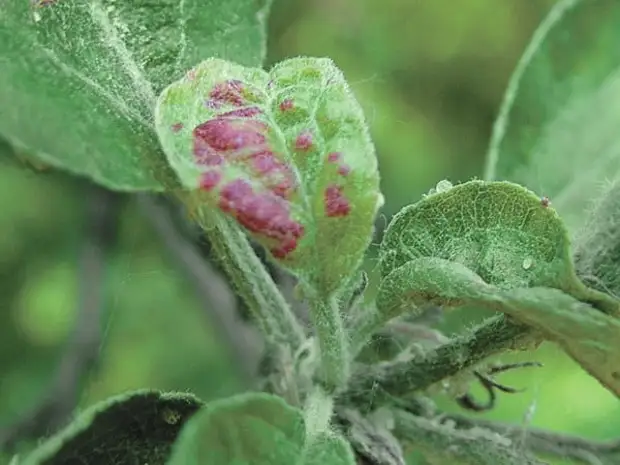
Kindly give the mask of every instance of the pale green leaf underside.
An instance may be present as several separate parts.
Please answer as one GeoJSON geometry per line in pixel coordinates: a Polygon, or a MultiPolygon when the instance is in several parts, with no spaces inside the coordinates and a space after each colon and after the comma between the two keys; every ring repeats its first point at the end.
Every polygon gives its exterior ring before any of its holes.
{"type": "Polygon", "coordinates": [[[174,183],[174,178],[161,151],[154,131],[152,115],[157,95],[167,84],[179,78],[194,64],[212,55],[254,66],[261,65],[265,51],[264,24],[269,0],[239,0],[222,2],[218,0],[189,0],[152,2],[129,0],[122,2],[111,0],[60,0],[43,7],[32,6],[33,2],[21,0],[3,1],[0,17],[0,135],[16,146],[32,153],[45,163],[88,177],[105,186],[119,190],[160,190],[165,185],[174,183]]]}
{"type": "Polygon", "coordinates": [[[398,299],[397,305],[405,300],[416,306],[430,303],[447,307],[459,307],[463,306],[483,308],[502,312],[540,331],[548,338],[556,342],[575,360],[614,394],[620,397],[620,368],[617,362],[620,357],[620,321],[593,308],[558,290],[544,287],[504,289],[489,284],[469,269],[461,264],[437,258],[422,257],[408,262],[390,275],[393,284],[399,288],[400,293],[397,297],[392,293],[380,291],[378,298],[386,306],[394,305],[389,299],[398,299]]]}
{"type": "Polygon", "coordinates": [[[620,97],[620,2],[614,0],[561,0],[554,7],[535,33],[511,79],[493,133],[489,149],[485,179],[509,180],[521,184],[549,197],[568,227],[571,235],[584,223],[584,211],[603,180],[617,176],[620,168],[620,107],[617,103],[620,97]]]}
{"type": "Polygon", "coordinates": [[[173,444],[186,421],[203,405],[201,401],[192,395],[183,393],[162,393],[154,391],[136,391],[110,398],[93,406],[77,416],[69,426],[48,440],[20,463],[22,465],[133,465],[137,464],[162,465],[166,462],[173,444]]]}
{"type": "Polygon", "coordinates": [[[314,443],[307,445],[305,425],[302,412],[286,403],[282,398],[264,393],[246,393],[211,403],[187,424],[174,447],[173,453],[167,465],[322,465],[326,464],[341,465],[354,465],[352,453],[348,444],[338,437],[318,437],[314,443]]]}

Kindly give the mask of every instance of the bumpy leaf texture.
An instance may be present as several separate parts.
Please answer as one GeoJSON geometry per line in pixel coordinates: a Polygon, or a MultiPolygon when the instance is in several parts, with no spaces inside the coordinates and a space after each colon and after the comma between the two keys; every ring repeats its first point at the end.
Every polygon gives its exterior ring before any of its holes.
{"type": "Polygon", "coordinates": [[[268,72],[216,59],[207,60],[188,72],[185,78],[171,85],[160,96],[156,113],[157,131],[171,164],[186,188],[202,191],[207,206],[219,209],[234,218],[282,264],[298,274],[301,279],[323,294],[335,292],[358,266],[372,235],[374,218],[383,201],[379,188],[379,177],[375,155],[361,110],[340,72],[329,59],[295,58],[280,63],[268,72]]]}
{"type": "MultiPolygon", "coordinates": [[[[382,278],[377,296],[378,318],[390,319],[412,308],[410,290],[421,277],[408,264],[421,257],[434,257],[464,265],[487,283],[502,289],[528,288],[538,286],[560,289],[578,299],[594,303],[604,312],[618,314],[618,302],[585,286],[577,277],[571,255],[570,244],[565,226],[546,198],[541,198],[522,186],[507,182],[471,181],[463,184],[438,190],[415,204],[403,208],[393,219],[386,231],[380,248],[381,272],[382,278]]],[[[436,283],[438,293],[442,286],[451,286],[450,276],[446,275],[446,279],[436,283]]]]}
{"type": "Polygon", "coordinates": [[[546,285],[552,287],[562,287],[572,284],[574,272],[566,229],[554,209],[532,192],[516,184],[505,182],[470,181],[429,195],[415,204],[403,208],[393,219],[385,232],[380,251],[382,277],[386,276],[400,266],[417,257],[436,257],[462,263],[481,276],[487,282],[506,288],[546,285]]]}

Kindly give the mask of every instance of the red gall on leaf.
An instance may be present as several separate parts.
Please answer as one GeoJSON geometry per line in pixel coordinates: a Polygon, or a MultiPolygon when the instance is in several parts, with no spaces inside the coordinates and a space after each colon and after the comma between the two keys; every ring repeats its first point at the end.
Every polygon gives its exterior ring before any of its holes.
{"type": "Polygon", "coordinates": [[[297,136],[295,143],[296,150],[303,151],[307,151],[311,149],[313,144],[313,138],[312,134],[309,130],[305,130],[297,136]]]}
{"type": "Polygon", "coordinates": [[[158,134],[169,160],[185,187],[202,190],[208,204],[203,208],[216,208],[235,219],[254,239],[266,247],[273,257],[308,283],[327,294],[336,292],[359,265],[372,236],[375,215],[382,203],[376,159],[361,110],[338,69],[327,59],[297,58],[277,64],[270,72],[244,67],[217,59],[206,60],[192,71],[193,80],[182,79],[168,87],[160,96],[156,113],[158,134]]]}
{"type": "Polygon", "coordinates": [[[331,185],[324,190],[324,199],[326,216],[331,217],[345,216],[349,214],[351,207],[348,199],[343,194],[343,186],[331,185]]]}
{"type": "Polygon", "coordinates": [[[294,103],[292,99],[285,99],[280,103],[279,107],[281,111],[288,111],[293,109],[294,107],[294,103]]]}

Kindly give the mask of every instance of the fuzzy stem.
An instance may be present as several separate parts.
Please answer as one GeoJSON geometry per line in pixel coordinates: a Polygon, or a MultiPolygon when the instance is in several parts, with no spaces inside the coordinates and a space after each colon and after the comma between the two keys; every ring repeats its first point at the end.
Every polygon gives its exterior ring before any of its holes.
{"type": "Polygon", "coordinates": [[[490,357],[510,350],[521,349],[538,341],[537,333],[529,327],[518,323],[503,315],[489,318],[471,332],[455,338],[439,346],[422,358],[417,357],[410,360],[397,360],[372,366],[362,365],[355,370],[349,383],[350,390],[342,395],[341,400],[346,403],[350,403],[370,409],[379,406],[392,396],[398,397],[426,389],[432,385],[475,365],[490,357]]]}
{"type": "Polygon", "coordinates": [[[304,291],[309,301],[312,321],[318,339],[321,361],[321,378],[328,389],[337,389],[344,386],[349,377],[350,371],[348,347],[348,343],[339,304],[336,298],[332,297],[324,299],[319,296],[313,291],[304,291]]]}
{"type": "Polygon", "coordinates": [[[483,428],[497,433],[512,440],[514,444],[547,457],[560,457],[566,460],[571,460],[571,464],[593,465],[598,464],[615,464],[620,463],[620,440],[602,441],[591,440],[581,437],[554,431],[550,431],[531,427],[526,429],[521,425],[496,422],[480,418],[473,418],[455,414],[446,414],[442,416],[442,422],[451,422],[459,429],[483,428]]]}
{"type": "Polygon", "coordinates": [[[485,465],[544,465],[545,462],[538,459],[528,452],[515,449],[512,445],[510,440],[502,437],[493,432],[481,429],[475,430],[459,430],[422,417],[418,417],[404,411],[396,410],[394,414],[395,426],[395,434],[416,450],[422,452],[429,462],[440,464],[485,465]]]}
{"type": "Polygon", "coordinates": [[[324,391],[321,386],[315,386],[306,399],[304,409],[304,416],[306,427],[306,447],[317,438],[329,433],[331,419],[334,412],[334,403],[333,398],[324,391]]]}
{"type": "Polygon", "coordinates": [[[616,317],[620,317],[620,302],[615,298],[603,292],[584,286],[585,289],[582,295],[578,296],[581,301],[589,304],[607,314],[616,317]]]}
{"type": "Polygon", "coordinates": [[[369,343],[373,335],[382,329],[394,318],[391,314],[389,318],[377,310],[376,305],[373,303],[372,305],[360,310],[358,318],[352,318],[349,324],[352,339],[350,347],[350,351],[351,359],[354,360],[365,346],[369,343]]]}
{"type": "Polygon", "coordinates": [[[215,210],[208,208],[202,208],[199,212],[199,219],[205,233],[223,266],[240,295],[244,300],[252,313],[258,325],[267,338],[268,342],[276,344],[285,344],[295,351],[305,339],[304,331],[271,277],[255,253],[246,237],[239,227],[215,210]]]}

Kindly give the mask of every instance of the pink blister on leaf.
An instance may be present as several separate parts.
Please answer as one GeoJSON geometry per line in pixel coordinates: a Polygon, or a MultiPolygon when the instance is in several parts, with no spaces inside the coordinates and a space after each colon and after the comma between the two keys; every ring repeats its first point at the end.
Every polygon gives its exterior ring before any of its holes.
{"type": "Polygon", "coordinates": [[[295,141],[295,150],[306,151],[311,149],[313,145],[313,138],[312,133],[308,130],[303,130],[297,137],[295,141]]]}
{"type": "Polygon", "coordinates": [[[209,94],[210,100],[224,104],[231,104],[235,106],[242,106],[246,100],[243,94],[245,85],[239,80],[233,79],[216,84],[209,94]]]}
{"type": "Polygon", "coordinates": [[[262,238],[263,242],[275,257],[282,259],[295,250],[304,230],[303,226],[291,216],[289,199],[294,193],[297,180],[281,154],[276,153],[270,140],[270,128],[266,123],[253,118],[263,113],[258,107],[246,107],[222,113],[196,126],[193,132],[193,146],[196,163],[200,165],[217,166],[220,171],[208,171],[202,176],[200,187],[208,191],[216,189],[222,178],[222,173],[237,172],[243,177],[232,177],[227,183],[223,184],[217,193],[219,208],[233,217],[250,232],[262,238]]]}
{"type": "Polygon", "coordinates": [[[294,104],[293,100],[289,98],[290,99],[285,99],[281,102],[279,106],[280,110],[284,112],[287,111],[291,110],[294,108],[294,104]]]}
{"type": "Polygon", "coordinates": [[[335,291],[359,265],[372,235],[375,214],[382,203],[376,159],[360,107],[347,86],[343,76],[329,59],[296,58],[278,64],[270,72],[241,66],[217,59],[211,59],[195,67],[193,82],[185,79],[173,84],[161,94],[156,115],[158,134],[171,164],[178,172],[186,187],[198,189],[206,195],[204,208],[216,208],[232,218],[258,242],[267,248],[275,259],[309,283],[327,293],[335,291]],[[180,121],[187,130],[174,132],[171,128],[180,121]]]}
{"type": "Polygon", "coordinates": [[[325,212],[328,217],[332,217],[345,216],[349,214],[351,207],[349,200],[343,195],[343,186],[333,185],[329,185],[324,192],[325,212]]]}
{"type": "Polygon", "coordinates": [[[304,232],[303,226],[291,218],[288,203],[282,198],[270,192],[256,192],[248,181],[237,179],[224,186],[220,193],[219,205],[222,211],[229,213],[243,226],[251,232],[257,234],[267,240],[269,249],[276,258],[284,258],[297,247],[297,242],[304,232]]]}

